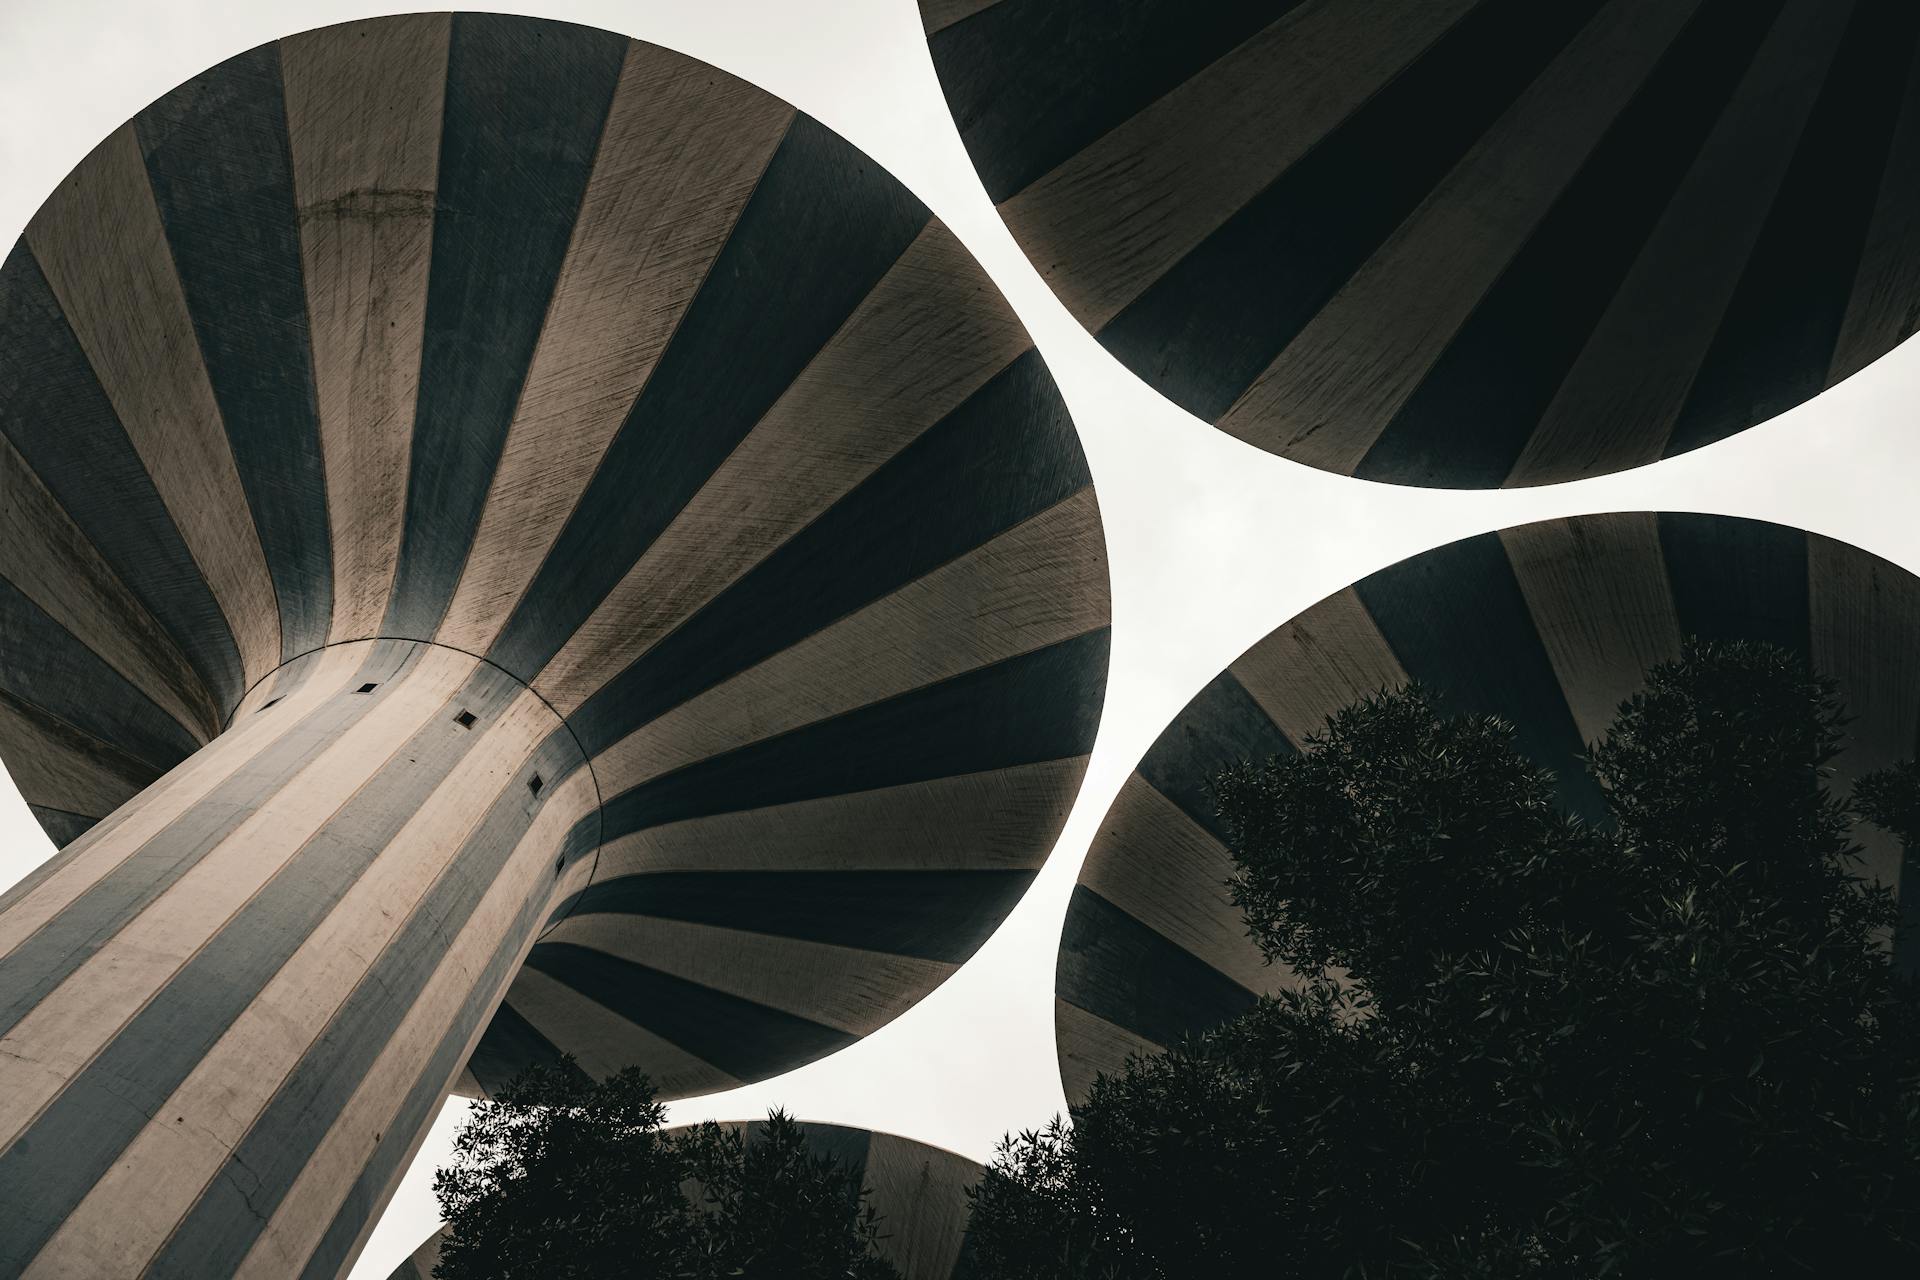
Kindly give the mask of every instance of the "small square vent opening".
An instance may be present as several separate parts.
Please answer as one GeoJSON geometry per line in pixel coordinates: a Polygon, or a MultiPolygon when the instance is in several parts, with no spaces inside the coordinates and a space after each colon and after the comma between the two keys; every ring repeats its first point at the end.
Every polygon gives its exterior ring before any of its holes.
{"type": "Polygon", "coordinates": [[[454,717],[457,723],[463,728],[470,729],[476,721],[475,715],[467,710],[463,709],[454,717]]]}
{"type": "Polygon", "coordinates": [[[370,682],[362,685],[357,689],[356,693],[365,694],[374,691],[378,686],[378,682],[370,682]]]}
{"type": "Polygon", "coordinates": [[[529,784],[529,789],[533,796],[539,796],[544,786],[544,781],[540,775],[536,774],[531,777],[529,784]]]}

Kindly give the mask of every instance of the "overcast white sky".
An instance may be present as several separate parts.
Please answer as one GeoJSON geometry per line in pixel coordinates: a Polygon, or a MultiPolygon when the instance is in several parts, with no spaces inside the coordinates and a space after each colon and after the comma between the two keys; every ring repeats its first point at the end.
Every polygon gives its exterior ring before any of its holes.
{"type": "MultiPolygon", "coordinates": [[[[1053,299],[1020,253],[975,180],[931,68],[914,0],[546,0],[474,7],[583,22],[670,46],[763,86],[840,131],[914,189],[978,256],[1023,317],[1062,386],[1086,445],[1106,522],[1116,616],[1107,709],[1086,784],[1059,843],[1030,893],[985,948],[952,980],[891,1026],[832,1057],[760,1085],[675,1104],[672,1121],[751,1118],[778,1102],[802,1117],[900,1133],[984,1160],[1005,1130],[1038,1124],[1063,1106],[1052,1048],[1052,971],[1060,922],[1089,838],[1131,766],[1183,701],[1252,642],[1312,602],[1377,568],[1457,537],[1550,516],[1606,510],[1677,509],[1754,516],[1817,530],[1920,571],[1920,524],[1913,507],[1920,452],[1910,407],[1920,386],[1920,344],[1911,343],[1809,405],[1705,450],[1621,476],[1532,490],[1477,494],[1396,489],[1328,476],[1255,451],[1171,407],[1111,360],[1053,299]]],[[[96,142],[168,88],[232,54],[294,31],[421,6],[344,0],[0,0],[0,246],[10,245],[51,188],[96,142]]],[[[465,1105],[448,1106],[352,1275],[378,1280],[438,1225],[429,1183],[465,1105]]],[[[12,882],[52,852],[10,783],[0,778],[0,887],[12,882]]]]}

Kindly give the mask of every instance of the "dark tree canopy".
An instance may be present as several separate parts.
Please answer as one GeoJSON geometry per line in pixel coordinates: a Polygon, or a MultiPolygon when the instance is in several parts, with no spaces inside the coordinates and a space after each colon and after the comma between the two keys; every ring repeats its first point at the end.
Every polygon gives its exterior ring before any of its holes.
{"type": "Polygon", "coordinates": [[[1336,715],[1301,755],[1246,765],[1217,779],[1216,796],[1239,872],[1231,888],[1262,951],[1300,981],[1232,1022],[1097,1081],[1074,1122],[1010,1139],[973,1198],[973,1271],[982,1277],[1597,1277],[1920,1274],[1920,1020],[1915,987],[1889,964],[1892,894],[1854,875],[1856,814],[1911,840],[1920,824],[1920,775],[1910,765],[1867,777],[1844,802],[1827,785],[1844,721],[1835,688],[1775,648],[1695,645],[1653,671],[1588,757],[1611,811],[1607,824],[1587,827],[1558,809],[1551,776],[1516,751],[1512,726],[1488,717],[1450,717],[1418,686],[1366,700],[1336,715]]]}
{"type": "Polygon", "coordinates": [[[479,1103],[456,1139],[454,1161],[436,1174],[435,1189],[448,1225],[435,1275],[438,1280],[596,1280],[611,1276],[651,1280],[899,1280],[897,1271],[873,1251],[882,1231],[857,1172],[809,1149],[803,1128],[776,1110],[760,1134],[709,1124],[662,1132],[664,1113],[646,1076],[631,1068],[595,1084],[568,1059],[561,1066],[532,1068],[490,1102],[479,1103]]]}

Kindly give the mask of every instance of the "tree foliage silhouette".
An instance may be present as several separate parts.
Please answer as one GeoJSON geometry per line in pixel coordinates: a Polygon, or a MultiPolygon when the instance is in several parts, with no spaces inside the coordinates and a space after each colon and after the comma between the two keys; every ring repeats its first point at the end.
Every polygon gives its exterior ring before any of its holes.
{"type": "Polygon", "coordinates": [[[1552,777],[1516,751],[1512,726],[1490,717],[1444,717],[1435,696],[1417,686],[1367,699],[1335,715],[1300,755],[1244,765],[1216,779],[1215,793],[1238,870],[1230,888],[1264,954],[1298,981],[1234,1021],[1097,1081],[1073,1122],[1010,1138],[972,1198],[972,1272],[981,1278],[1151,1280],[1183,1276],[1530,1277],[1920,1273],[1920,1020],[1915,984],[1895,971],[1885,943],[1897,917],[1890,891],[1858,878],[1851,823],[1860,816],[1909,840],[1920,830],[1920,775],[1909,765],[1866,777],[1842,800],[1830,781],[1844,721],[1836,689],[1777,648],[1689,644],[1680,659],[1656,667],[1587,758],[1609,816],[1586,826],[1559,807],[1552,777]]]}
{"type": "Polygon", "coordinates": [[[898,1280],[898,1272],[873,1250],[882,1233],[858,1172],[810,1149],[802,1127],[777,1110],[754,1136],[712,1123],[663,1132],[664,1110],[646,1076],[629,1068],[595,1084],[567,1058],[557,1067],[532,1068],[489,1102],[480,1103],[456,1139],[453,1162],[436,1173],[435,1190],[448,1226],[434,1274],[437,1280],[579,1280],[619,1277],[655,1280],[898,1280]]]}

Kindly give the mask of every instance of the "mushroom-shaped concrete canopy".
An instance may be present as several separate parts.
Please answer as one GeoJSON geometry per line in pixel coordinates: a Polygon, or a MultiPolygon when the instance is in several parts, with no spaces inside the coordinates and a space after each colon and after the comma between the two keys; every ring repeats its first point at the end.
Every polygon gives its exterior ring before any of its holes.
{"type": "Polygon", "coordinates": [[[246,51],[158,100],[95,149],[46,201],[0,273],[0,756],[64,852],[0,902],[0,1274],[331,1274],[341,1267],[512,984],[480,1057],[483,1077],[559,1049],[597,1072],[638,1063],[670,1097],[766,1076],[844,1046],[917,1000],[967,958],[1016,900],[1057,836],[1089,752],[1105,679],[1108,611],[1103,545],[1085,459],[1055,385],[1004,299],[930,211],[858,150],[786,103],[685,56],[589,28],[491,15],[427,14],[325,29],[246,51]]]}
{"type": "MultiPolygon", "coordinates": [[[[901,1137],[854,1128],[808,1123],[802,1127],[809,1146],[819,1154],[835,1156],[841,1166],[861,1173],[882,1234],[877,1250],[908,1280],[951,1280],[962,1262],[969,1212],[965,1192],[985,1174],[981,1166],[956,1154],[901,1137]]],[[[430,1280],[444,1240],[444,1231],[434,1234],[392,1272],[388,1280],[430,1280]]],[[[722,1126],[746,1130],[749,1143],[764,1134],[764,1122],[722,1126]]]]}
{"type": "Polygon", "coordinates": [[[1318,468],[1382,481],[1461,488],[1538,484],[1623,469],[1705,445],[1783,411],[1870,362],[1912,331],[1920,311],[1920,9],[1906,0],[1282,0],[920,0],[935,68],[982,181],[1036,268],[1107,350],[1178,405],[1253,445],[1318,468]]]}
{"type": "MultiPolygon", "coordinates": [[[[1313,606],[1248,650],[1186,706],[1130,775],[1096,836],[1071,901],[1056,973],[1056,1026],[1063,1081],[1070,1103],[1082,1099],[1095,1074],[1232,1016],[1290,979],[1285,971],[1265,965],[1223,887],[1233,870],[1205,784],[1234,763],[1290,754],[1334,712],[1369,694],[1419,680],[1456,713],[1496,714],[1515,724],[1518,746],[1556,774],[1564,806],[1597,816],[1601,797],[1576,756],[1604,734],[1620,702],[1641,687],[1646,667],[1678,655],[1683,638],[1765,641],[1793,649],[1837,683],[1854,719],[1837,765],[1838,783],[1914,755],[1920,715],[1920,579],[1873,555],[1832,539],[1765,522],[1695,514],[1630,512],[1550,520],[1459,541],[1383,569],[1313,606]]],[[[1867,850],[1862,871],[1898,889],[1906,856],[1897,842],[1864,825],[1855,833],[1867,850]]]]}

